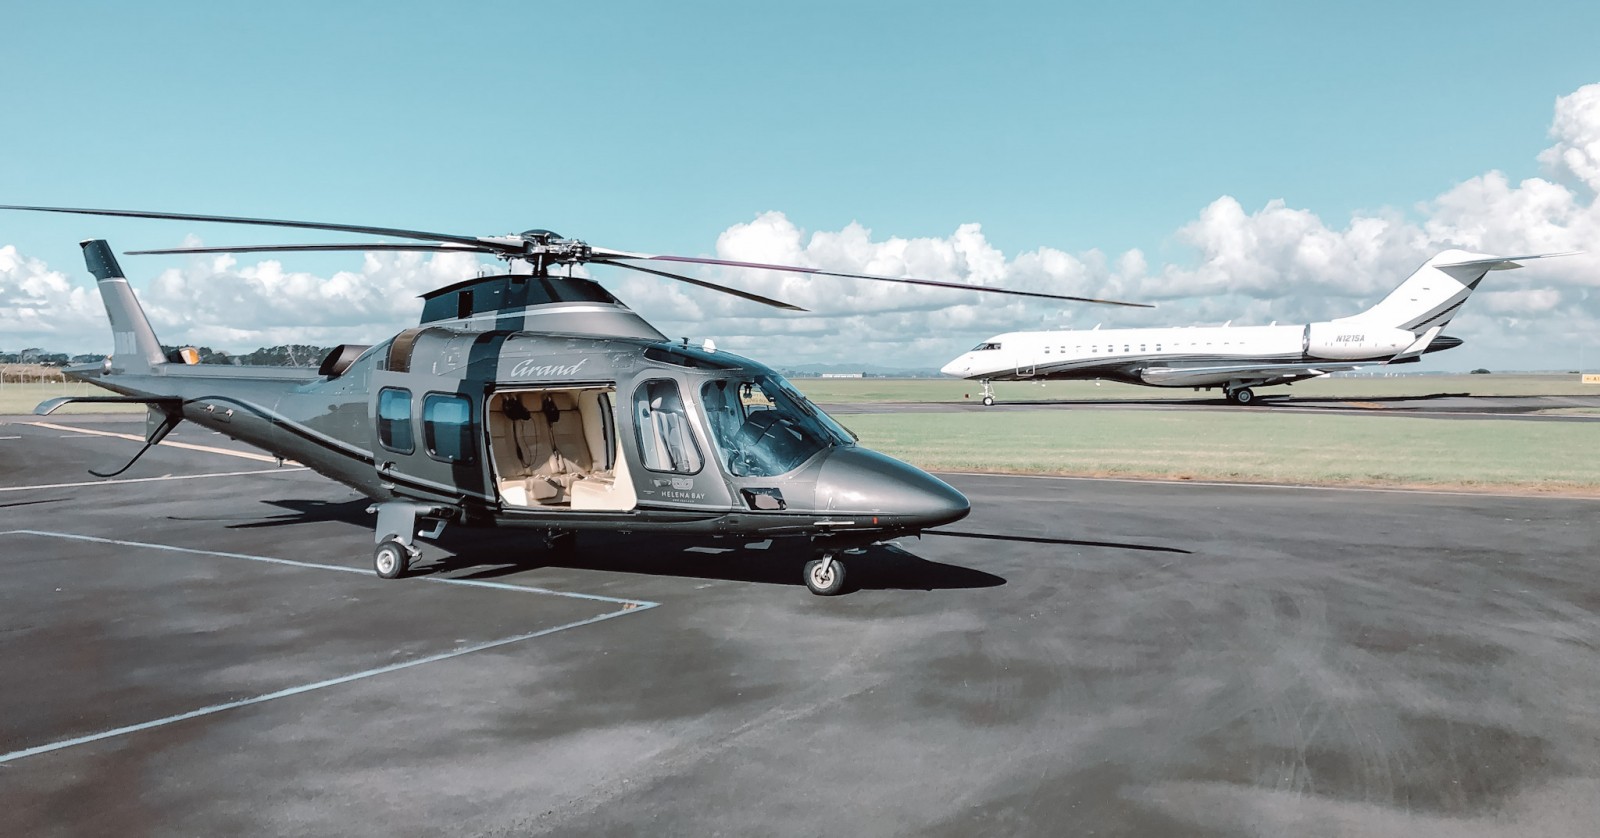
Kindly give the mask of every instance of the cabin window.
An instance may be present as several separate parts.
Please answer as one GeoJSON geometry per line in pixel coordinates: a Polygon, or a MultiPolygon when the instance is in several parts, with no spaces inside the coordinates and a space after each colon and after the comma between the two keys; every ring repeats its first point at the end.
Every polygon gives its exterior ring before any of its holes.
{"type": "Polygon", "coordinates": [[[677,382],[669,378],[643,382],[635,392],[633,415],[643,466],[653,471],[686,474],[698,473],[702,467],[702,456],[690,427],[690,421],[677,382]]]}
{"type": "Polygon", "coordinates": [[[1142,344],[1141,343],[1140,350],[1142,352],[1146,351],[1146,345],[1142,344]]]}
{"type": "Polygon", "coordinates": [[[1051,349],[1047,345],[1044,349],[1044,354],[1051,354],[1051,349]]]}
{"type": "Polygon", "coordinates": [[[1130,346],[1128,345],[1124,345],[1124,352],[1126,353],[1131,351],[1130,346]]]}
{"type": "Polygon", "coordinates": [[[432,393],[424,397],[423,412],[424,433],[427,452],[434,459],[451,463],[468,462],[473,460],[474,440],[471,402],[461,395],[432,393]]]}
{"type": "Polygon", "coordinates": [[[411,411],[412,399],[410,391],[402,388],[383,388],[379,394],[377,424],[379,442],[386,449],[403,454],[411,454],[415,451],[411,411]]]}
{"type": "Polygon", "coordinates": [[[1158,344],[1155,345],[1155,351],[1159,352],[1162,351],[1162,345],[1158,343],[1158,344]]]}

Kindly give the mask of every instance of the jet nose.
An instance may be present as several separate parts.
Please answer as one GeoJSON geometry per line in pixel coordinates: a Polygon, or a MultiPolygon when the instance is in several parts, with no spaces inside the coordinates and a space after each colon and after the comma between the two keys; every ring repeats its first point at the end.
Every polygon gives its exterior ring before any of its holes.
{"type": "Polygon", "coordinates": [[[934,527],[960,520],[970,513],[970,504],[964,495],[943,481],[915,467],[880,453],[857,447],[835,449],[821,466],[817,484],[817,500],[823,510],[847,514],[869,514],[881,519],[881,523],[898,526],[934,527]]]}
{"type": "Polygon", "coordinates": [[[944,365],[940,370],[942,374],[953,376],[963,376],[969,372],[971,367],[970,359],[964,355],[944,365]]]}

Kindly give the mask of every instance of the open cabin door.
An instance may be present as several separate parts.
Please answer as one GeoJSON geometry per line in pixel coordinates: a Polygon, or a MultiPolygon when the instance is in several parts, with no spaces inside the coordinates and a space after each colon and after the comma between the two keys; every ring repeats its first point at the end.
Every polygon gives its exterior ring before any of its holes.
{"type": "Polygon", "coordinates": [[[627,462],[620,449],[615,410],[615,387],[610,384],[580,386],[540,387],[536,385],[497,390],[488,397],[485,411],[493,487],[504,509],[595,511],[628,511],[637,505],[637,497],[627,462]]]}

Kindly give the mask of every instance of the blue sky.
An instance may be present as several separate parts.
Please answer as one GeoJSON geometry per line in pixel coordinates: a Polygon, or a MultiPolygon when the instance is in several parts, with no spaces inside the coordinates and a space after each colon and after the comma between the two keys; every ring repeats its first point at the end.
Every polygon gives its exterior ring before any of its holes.
{"type": "MultiPolygon", "coordinates": [[[[1192,280],[1210,257],[1189,230],[1225,195],[1253,219],[1275,200],[1343,236],[1357,215],[1425,226],[1450,191],[1489,172],[1502,171],[1514,191],[1525,178],[1561,178],[1540,162],[1558,99],[1600,81],[1600,5],[1463,3],[938,4],[261,3],[9,4],[0,53],[0,202],[125,207],[345,221],[486,235],[543,226],[608,247],[712,255],[726,232],[776,212],[797,231],[803,258],[850,260],[852,250],[806,247],[812,234],[866,228],[870,243],[899,238],[953,242],[962,224],[979,224],[984,245],[1008,261],[1043,248],[1114,267],[1076,280],[1157,298],[1163,320],[1123,321],[1097,311],[1043,310],[859,292],[875,320],[836,315],[777,326],[786,341],[764,351],[750,310],[626,281],[612,286],[648,315],[697,334],[729,335],[740,352],[850,361],[853,328],[906,339],[874,355],[933,368],[987,330],[1107,322],[1147,325],[1226,319],[1228,305],[1263,320],[1345,315],[1403,278],[1411,249],[1349,269],[1383,276],[1284,274],[1281,285],[1233,288],[1192,280]],[[1133,249],[1148,268],[1138,283],[1115,267],[1133,249]]],[[[0,246],[79,281],[78,238],[107,236],[118,249],[179,244],[190,233],[214,244],[309,238],[302,233],[6,213],[0,220],[0,246]]],[[[1530,315],[1505,301],[1477,314],[1479,333],[1527,366],[1567,365],[1501,319],[1530,315]]],[[[1579,306],[1600,320],[1600,288],[1573,274],[1594,264],[1517,272],[1520,291],[1562,281],[1561,309],[1579,306]]],[[[421,281],[414,266],[364,267],[356,255],[283,259],[282,271],[421,281]]],[[[256,259],[219,267],[157,257],[127,258],[136,286],[163,271],[183,273],[191,290],[202,275],[246,275],[256,259]]],[[[0,350],[20,341],[94,342],[65,327],[53,335],[1,316],[0,350]]],[[[188,321],[173,298],[164,340],[222,340],[214,324],[188,321]]],[[[233,323],[235,340],[291,334],[292,306],[274,332],[233,323]]],[[[1459,366],[1480,357],[1464,313],[1459,366]]],[[[1567,178],[1579,207],[1592,213],[1593,186],[1567,178]]],[[[949,264],[950,278],[982,278],[964,256],[949,264]]],[[[1002,271],[994,281],[1027,285],[1047,282],[1002,271]]],[[[781,255],[785,231],[754,250],[781,255]]],[[[749,288],[793,289],[767,276],[749,288]]]]}

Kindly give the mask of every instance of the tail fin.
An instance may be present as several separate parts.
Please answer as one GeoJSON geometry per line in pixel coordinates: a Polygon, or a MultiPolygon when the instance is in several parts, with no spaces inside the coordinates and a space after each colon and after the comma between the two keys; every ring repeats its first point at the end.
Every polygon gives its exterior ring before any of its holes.
{"type": "Polygon", "coordinates": [[[1431,330],[1445,326],[1459,310],[1489,271],[1520,268],[1523,261],[1569,255],[1580,251],[1508,257],[1498,257],[1457,250],[1446,250],[1432,257],[1378,304],[1361,313],[1341,320],[1409,330],[1420,337],[1431,330]]]}
{"type": "Polygon", "coordinates": [[[80,242],[88,269],[95,277],[109,318],[114,338],[113,373],[137,373],[148,372],[167,361],[155,333],[106,241],[102,240],[87,240],[80,242]]]}

